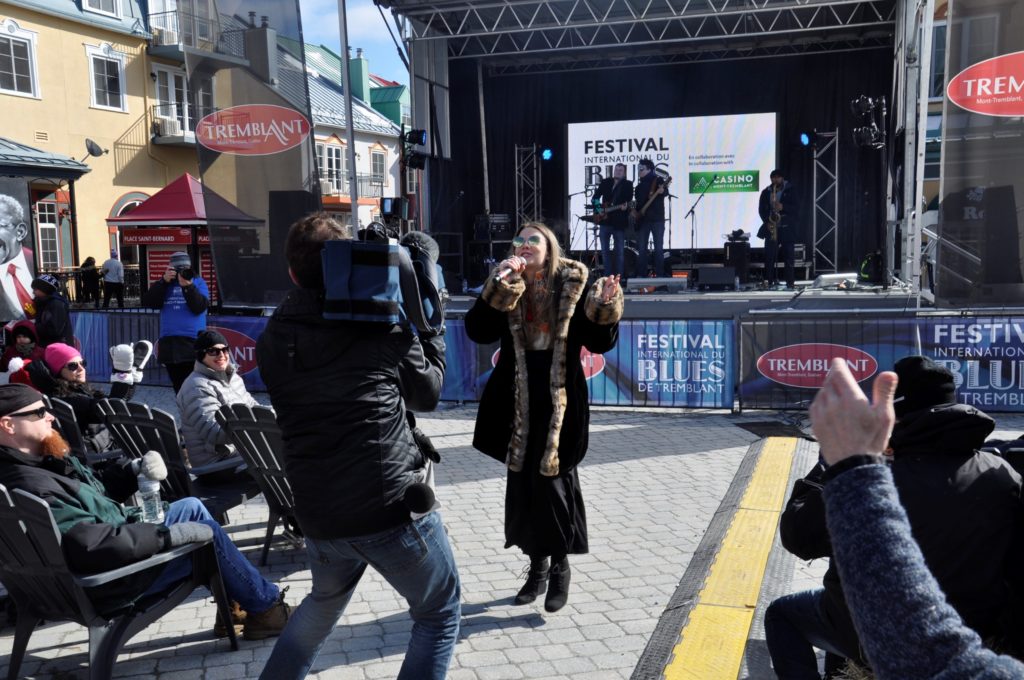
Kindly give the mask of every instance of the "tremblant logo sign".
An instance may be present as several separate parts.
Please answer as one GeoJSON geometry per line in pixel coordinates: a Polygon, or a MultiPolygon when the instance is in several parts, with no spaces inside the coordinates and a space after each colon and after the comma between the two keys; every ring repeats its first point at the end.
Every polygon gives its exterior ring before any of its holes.
{"type": "Polygon", "coordinates": [[[833,358],[844,358],[857,383],[872,377],[878,370],[877,360],[869,354],[857,348],[840,345],[820,343],[808,343],[786,346],[772,350],[762,355],[757,361],[757,370],[769,380],[791,387],[817,389],[822,387],[833,358]]]}
{"type": "Polygon", "coordinates": [[[281,106],[256,104],[230,107],[205,116],[196,126],[196,139],[203,146],[215,152],[239,155],[267,155],[279,153],[298,146],[309,136],[311,128],[308,120],[296,110],[281,106]]]}
{"type": "Polygon", "coordinates": [[[1011,117],[1024,116],[1024,52],[1015,52],[979,62],[969,67],[952,78],[947,88],[947,95],[951,102],[965,110],[983,115],[1001,117],[1011,117]]]}
{"type": "Polygon", "coordinates": [[[754,192],[759,191],[759,170],[742,170],[740,171],[696,172],[689,172],[689,193],[694,194],[705,192],[712,193],[754,192]]]}

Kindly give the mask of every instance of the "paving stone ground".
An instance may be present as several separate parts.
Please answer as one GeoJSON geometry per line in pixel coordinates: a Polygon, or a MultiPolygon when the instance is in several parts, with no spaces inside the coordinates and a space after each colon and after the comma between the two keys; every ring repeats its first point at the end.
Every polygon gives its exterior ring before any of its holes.
{"type": "MultiPolygon", "coordinates": [[[[449,406],[419,419],[444,458],[438,472],[438,495],[461,574],[464,594],[462,627],[449,677],[453,680],[576,678],[595,680],[628,678],[744,455],[756,436],[736,426],[745,421],[771,419],[774,415],[629,409],[594,409],[589,453],[580,471],[590,527],[591,554],[572,557],[573,583],[569,605],[556,615],[545,614],[541,603],[523,608],[511,605],[526,558],[503,548],[502,514],[505,477],[502,466],[470,448],[476,406],[449,406]]],[[[240,642],[240,650],[232,653],[226,641],[213,639],[214,606],[206,592],[200,592],[131,640],[120,655],[115,678],[206,679],[257,677],[274,642],[240,642]]],[[[358,680],[396,677],[411,627],[405,604],[376,573],[368,571],[338,626],[327,641],[310,677],[335,680],[358,680]]],[[[33,635],[22,671],[23,677],[62,680],[85,677],[88,638],[84,629],[74,624],[45,625],[33,635]]],[[[312,586],[305,553],[281,545],[272,551],[265,575],[290,589],[287,598],[296,605],[312,586]]],[[[230,513],[229,534],[254,562],[257,558],[268,510],[259,498],[230,513]]],[[[819,584],[823,566],[792,563],[779,592],[788,592],[819,584]]],[[[144,388],[136,399],[175,412],[169,388],[144,388]]],[[[0,631],[0,674],[5,674],[14,632],[9,628],[0,631]]],[[[1002,424],[1006,430],[1024,429],[1024,417],[1002,424]]],[[[747,677],[771,677],[755,667],[747,677]]]]}

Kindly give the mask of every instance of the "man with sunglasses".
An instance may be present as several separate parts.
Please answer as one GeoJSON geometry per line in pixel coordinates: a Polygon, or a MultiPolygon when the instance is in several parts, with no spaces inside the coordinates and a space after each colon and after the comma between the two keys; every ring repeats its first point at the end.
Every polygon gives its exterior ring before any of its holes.
{"type": "MultiPolygon", "coordinates": [[[[78,574],[98,573],[130,564],[172,547],[212,539],[227,594],[247,612],[243,633],[246,639],[261,639],[279,634],[284,627],[290,610],[277,586],[267,581],[238,549],[197,498],[185,498],[167,506],[163,523],[142,523],[139,508],[126,508],[122,503],[138,490],[138,474],[158,481],[166,478],[167,470],[159,453],[149,452],[141,459],[108,464],[99,471],[93,471],[69,454],[68,445],[53,428],[54,417],[44,408],[40,393],[24,384],[0,385],[0,483],[10,490],[21,489],[46,501],[61,533],[63,551],[71,569],[78,574]]],[[[161,570],[150,569],[90,590],[90,597],[98,608],[108,611],[132,603],[144,595],[161,592],[188,575],[193,567],[191,555],[171,561],[161,570]]]]}
{"type": "Polygon", "coordinates": [[[186,380],[177,395],[177,402],[181,418],[181,428],[188,454],[189,462],[194,468],[238,455],[216,418],[218,410],[225,405],[241,403],[250,406],[259,405],[246,388],[242,377],[231,359],[229,343],[220,332],[209,330],[200,332],[194,344],[195,354],[194,370],[186,380]]]}

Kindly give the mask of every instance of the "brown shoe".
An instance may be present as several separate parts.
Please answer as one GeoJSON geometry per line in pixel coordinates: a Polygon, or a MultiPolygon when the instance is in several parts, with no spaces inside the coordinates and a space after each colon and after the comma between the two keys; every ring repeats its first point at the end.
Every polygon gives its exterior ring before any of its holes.
{"type": "MultiPolygon", "coordinates": [[[[236,601],[230,601],[230,611],[231,621],[237,635],[241,635],[243,631],[243,627],[247,617],[246,613],[236,601]]],[[[214,635],[218,638],[223,638],[228,636],[228,629],[222,620],[219,610],[218,611],[214,628],[214,635]]]]}
{"type": "Polygon", "coordinates": [[[291,608],[284,599],[286,588],[281,591],[278,601],[266,611],[257,613],[248,612],[243,629],[243,637],[247,640],[260,640],[279,635],[285,627],[290,616],[291,608]]]}

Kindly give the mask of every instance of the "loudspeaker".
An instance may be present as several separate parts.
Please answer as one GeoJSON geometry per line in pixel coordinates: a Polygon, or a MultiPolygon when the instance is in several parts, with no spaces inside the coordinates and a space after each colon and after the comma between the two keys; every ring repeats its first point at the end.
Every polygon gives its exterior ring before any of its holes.
{"type": "Polygon", "coordinates": [[[734,268],[737,276],[739,277],[741,283],[747,283],[749,278],[750,253],[751,251],[749,242],[725,242],[725,258],[726,264],[734,268]]]}
{"type": "Polygon", "coordinates": [[[697,285],[702,290],[733,290],[735,287],[735,268],[730,266],[723,267],[698,267],[697,272],[697,285]]]}

